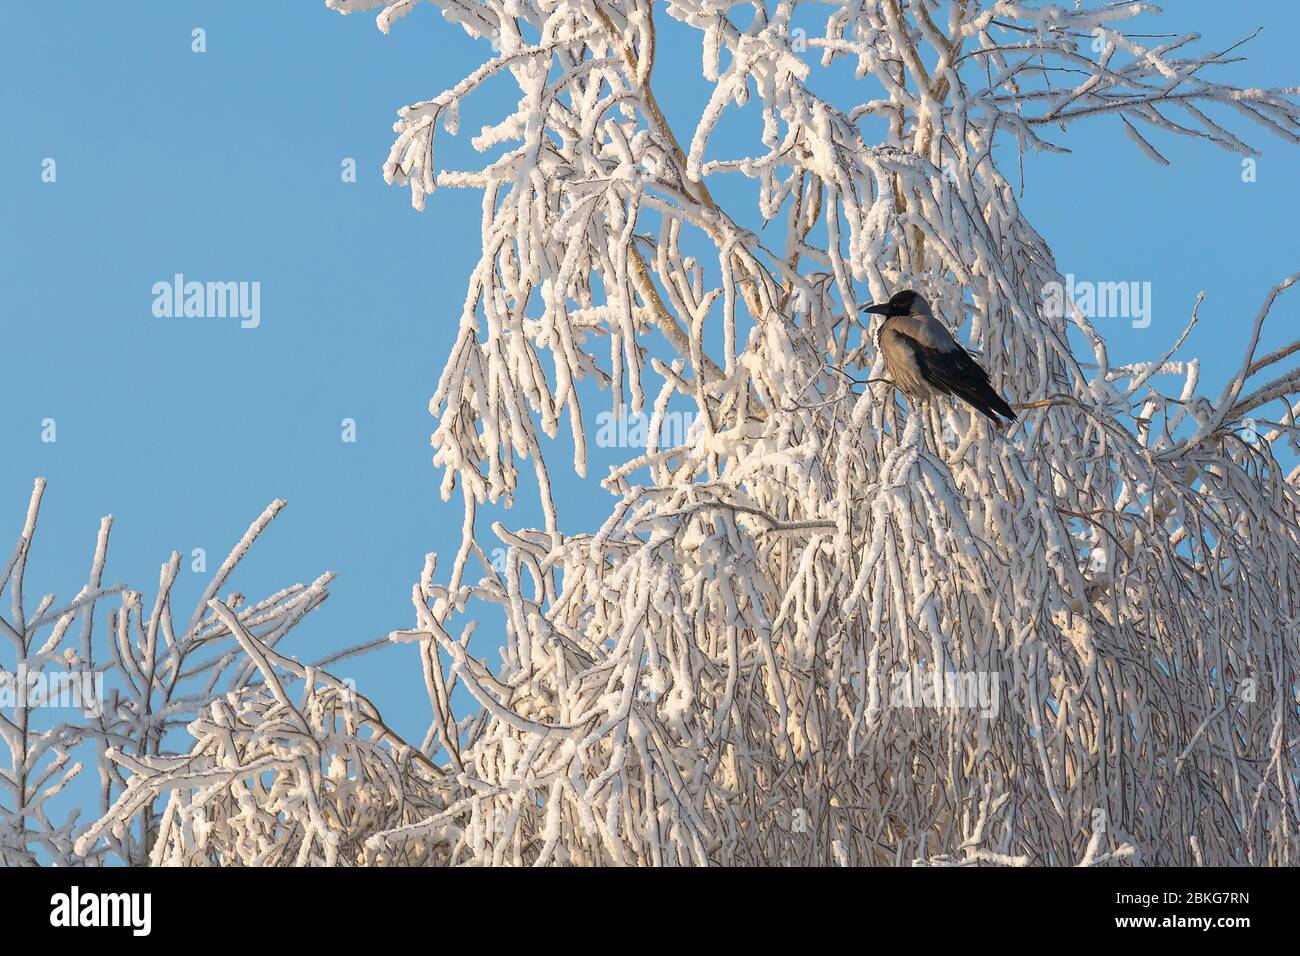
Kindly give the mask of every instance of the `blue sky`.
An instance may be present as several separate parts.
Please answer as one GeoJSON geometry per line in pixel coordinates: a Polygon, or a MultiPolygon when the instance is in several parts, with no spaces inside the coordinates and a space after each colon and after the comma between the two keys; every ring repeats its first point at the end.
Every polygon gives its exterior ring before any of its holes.
{"type": "MultiPolygon", "coordinates": [[[[133,4],[49,0],[8,6],[0,39],[0,109],[7,126],[0,156],[0,279],[5,301],[0,384],[0,543],[15,540],[34,477],[50,479],[28,589],[70,598],[85,580],[100,515],[115,515],[107,578],[151,594],[169,552],[206,548],[211,569],[272,498],[290,502],[232,584],[251,597],[333,570],[339,573],[330,600],[299,629],[290,649],[306,660],[413,623],[409,592],[429,550],[450,557],[459,539],[460,499],[442,503],[430,457],[428,403],[456,329],[466,278],[478,255],[478,194],[440,190],[418,214],[405,191],[381,181],[396,108],[443,91],[481,62],[485,50],[424,5],[381,35],[369,14],[342,18],[319,3],[191,2],[133,4]],[[261,325],[155,318],[151,287],[179,272],[192,279],[260,281],[261,325]],[[356,419],[357,442],[339,440],[343,418],[356,419]],[[41,442],[41,421],[57,421],[57,443],[41,442]],[[206,30],[207,53],[191,52],[193,28],[206,30]],[[357,183],[340,180],[344,159],[356,159],[357,183]],[[41,182],[44,159],[57,162],[57,182],[41,182]]],[[[1183,329],[1198,290],[1209,294],[1186,354],[1202,357],[1204,389],[1213,393],[1238,366],[1253,316],[1270,286],[1296,269],[1299,150],[1239,121],[1233,127],[1262,151],[1255,183],[1242,183],[1240,158],[1203,143],[1153,135],[1172,166],[1158,168],[1136,150],[1115,119],[1097,119],[1058,136],[1074,153],[1025,157],[1023,207],[1066,271],[1082,279],[1150,281],[1154,321],[1141,331],[1120,320],[1103,326],[1117,360],[1155,358],[1183,329]]],[[[1199,31],[1218,47],[1265,27],[1221,78],[1259,87],[1295,84],[1294,8],[1285,2],[1172,1],[1161,29],[1199,31]]],[[[346,673],[378,701],[394,727],[419,740],[428,714],[417,658],[410,646],[394,646],[347,665],[346,673]]],[[[660,64],[679,52],[685,66],[659,69],[655,85],[670,119],[689,130],[708,91],[698,79],[698,34],[666,24],[660,34],[660,64]]],[[[588,530],[608,514],[602,491],[565,473],[566,451],[552,471],[566,529],[588,530]]],[[[465,112],[460,138],[439,137],[440,159],[470,163],[469,134],[513,96],[502,85],[465,112]]],[[[1297,327],[1295,293],[1278,303],[1268,345],[1297,327]]],[[[184,617],[206,578],[188,574],[177,591],[184,617]]],[[[480,653],[502,633],[494,620],[481,630],[480,653]]],[[[511,523],[526,524],[535,512],[521,506],[511,523]]]]}

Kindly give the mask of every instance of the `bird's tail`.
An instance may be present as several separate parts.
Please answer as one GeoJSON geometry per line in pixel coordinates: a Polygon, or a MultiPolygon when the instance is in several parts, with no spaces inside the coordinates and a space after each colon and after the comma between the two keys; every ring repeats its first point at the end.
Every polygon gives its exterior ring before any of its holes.
{"type": "Polygon", "coordinates": [[[987,381],[968,381],[950,383],[953,394],[960,398],[1000,426],[1004,424],[1003,419],[1009,422],[1014,422],[1019,418],[1010,406],[987,381]]]}

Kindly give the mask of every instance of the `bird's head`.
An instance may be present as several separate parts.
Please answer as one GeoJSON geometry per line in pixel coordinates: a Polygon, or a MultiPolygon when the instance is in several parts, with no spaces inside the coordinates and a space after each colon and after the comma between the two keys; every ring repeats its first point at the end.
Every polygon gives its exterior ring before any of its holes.
{"type": "Polygon", "coordinates": [[[863,307],[861,311],[889,316],[897,316],[913,314],[931,315],[930,306],[925,298],[914,290],[906,289],[896,293],[885,303],[871,304],[863,307]]]}

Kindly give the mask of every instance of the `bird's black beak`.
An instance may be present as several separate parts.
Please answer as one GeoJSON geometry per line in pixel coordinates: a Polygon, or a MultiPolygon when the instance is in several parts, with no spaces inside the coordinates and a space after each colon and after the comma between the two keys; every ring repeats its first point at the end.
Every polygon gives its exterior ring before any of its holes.
{"type": "Polygon", "coordinates": [[[888,314],[890,310],[890,307],[888,303],[879,303],[861,307],[861,311],[876,314],[888,314]]]}

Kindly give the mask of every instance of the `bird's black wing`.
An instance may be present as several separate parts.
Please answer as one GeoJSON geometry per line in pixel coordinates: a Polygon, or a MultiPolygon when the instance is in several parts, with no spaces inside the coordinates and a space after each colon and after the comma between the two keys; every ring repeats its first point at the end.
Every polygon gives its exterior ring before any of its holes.
{"type": "Polygon", "coordinates": [[[963,400],[999,425],[1003,424],[999,417],[1012,421],[1017,420],[1017,415],[991,385],[986,371],[958,344],[948,351],[931,348],[904,334],[899,335],[913,350],[917,365],[926,381],[933,387],[963,400]]]}

